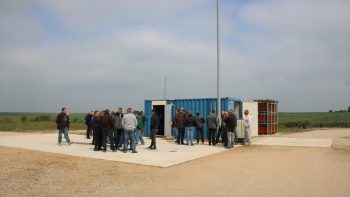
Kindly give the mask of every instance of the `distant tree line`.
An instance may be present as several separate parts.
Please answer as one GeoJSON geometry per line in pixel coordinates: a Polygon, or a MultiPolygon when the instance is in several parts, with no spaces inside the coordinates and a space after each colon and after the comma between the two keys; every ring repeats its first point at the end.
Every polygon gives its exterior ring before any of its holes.
{"type": "Polygon", "coordinates": [[[329,112],[350,112],[350,105],[347,110],[339,110],[337,111],[329,110],[329,112]]]}

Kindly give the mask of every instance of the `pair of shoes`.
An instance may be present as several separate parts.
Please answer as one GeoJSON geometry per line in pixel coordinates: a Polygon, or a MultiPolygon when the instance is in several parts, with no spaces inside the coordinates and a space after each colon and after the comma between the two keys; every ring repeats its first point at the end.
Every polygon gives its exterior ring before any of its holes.
{"type": "Polygon", "coordinates": [[[127,150],[123,150],[123,153],[127,153],[127,150]]]}
{"type": "Polygon", "coordinates": [[[72,143],[73,142],[68,142],[68,145],[71,145],[72,143]]]}
{"type": "Polygon", "coordinates": [[[150,149],[155,150],[156,150],[156,147],[155,146],[150,149]]]}
{"type": "Polygon", "coordinates": [[[152,149],[152,147],[150,146],[148,147],[146,148],[148,149],[152,149]]]}
{"type": "Polygon", "coordinates": [[[133,150],[132,153],[138,153],[138,152],[133,150]]]}
{"type": "Polygon", "coordinates": [[[117,152],[117,149],[113,149],[112,152],[117,152]]]}
{"type": "Polygon", "coordinates": [[[99,151],[99,149],[98,148],[94,148],[94,151],[99,151]]]}

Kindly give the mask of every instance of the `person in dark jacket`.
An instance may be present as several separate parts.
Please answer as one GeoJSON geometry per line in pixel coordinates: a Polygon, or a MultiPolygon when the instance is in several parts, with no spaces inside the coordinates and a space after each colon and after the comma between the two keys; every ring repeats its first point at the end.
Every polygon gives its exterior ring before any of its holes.
{"type": "Polygon", "coordinates": [[[150,122],[151,136],[151,145],[147,148],[155,150],[156,148],[156,135],[159,130],[160,124],[160,119],[158,115],[157,115],[155,111],[152,111],[151,124],[150,122]]]}
{"type": "Polygon", "coordinates": [[[234,146],[234,141],[235,143],[234,136],[234,131],[236,130],[237,124],[237,118],[235,114],[234,115],[233,110],[231,110],[228,112],[228,116],[225,118],[224,122],[226,123],[227,139],[227,144],[226,148],[233,148],[234,146]]]}
{"type": "Polygon", "coordinates": [[[218,119],[215,114],[215,110],[212,110],[210,115],[208,115],[207,119],[208,133],[208,137],[209,145],[215,145],[215,139],[216,131],[218,127],[219,121],[218,123],[218,119]]]}
{"type": "Polygon", "coordinates": [[[203,145],[204,143],[204,133],[203,128],[205,123],[205,119],[201,116],[200,112],[197,112],[196,115],[195,119],[196,133],[197,145],[199,142],[199,134],[201,137],[201,141],[203,145]]]}
{"type": "Polygon", "coordinates": [[[87,139],[90,139],[90,135],[92,134],[92,123],[93,113],[92,111],[86,115],[85,118],[85,123],[87,127],[86,134],[87,139]]]}
{"type": "Polygon", "coordinates": [[[70,124],[69,113],[67,108],[63,107],[61,110],[61,113],[58,114],[56,118],[56,123],[58,131],[58,145],[62,145],[62,133],[63,133],[67,143],[69,144],[67,145],[71,145],[72,143],[70,140],[68,133],[69,128],[70,124]]]}
{"type": "Polygon", "coordinates": [[[183,113],[183,110],[180,110],[180,112],[176,114],[175,121],[175,125],[177,129],[178,133],[177,131],[177,139],[176,143],[179,144],[184,144],[183,139],[184,141],[185,127],[185,117],[183,113]]]}
{"type": "Polygon", "coordinates": [[[112,151],[114,152],[118,149],[115,148],[115,144],[113,136],[113,132],[114,124],[113,118],[110,114],[108,109],[107,109],[101,119],[101,126],[103,137],[102,143],[103,147],[103,151],[106,152],[107,148],[107,137],[109,138],[110,142],[110,146],[112,151]]]}
{"type": "Polygon", "coordinates": [[[100,112],[96,110],[94,113],[92,121],[92,125],[94,142],[95,148],[94,146],[94,151],[98,151],[101,150],[102,142],[101,122],[100,112]]]}
{"type": "Polygon", "coordinates": [[[193,146],[194,145],[193,142],[193,138],[195,127],[195,120],[191,112],[190,111],[186,117],[185,121],[185,125],[186,137],[187,145],[189,145],[193,146]]]}
{"type": "Polygon", "coordinates": [[[123,144],[123,137],[124,135],[122,122],[123,116],[123,110],[120,106],[120,108],[118,108],[116,113],[114,113],[114,133],[115,147],[118,148],[122,146],[123,144]]]}

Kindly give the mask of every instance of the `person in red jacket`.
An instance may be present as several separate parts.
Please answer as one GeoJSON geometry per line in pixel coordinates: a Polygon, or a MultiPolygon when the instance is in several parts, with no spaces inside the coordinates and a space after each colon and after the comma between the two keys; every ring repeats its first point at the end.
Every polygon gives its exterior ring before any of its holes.
{"type": "Polygon", "coordinates": [[[106,152],[107,150],[107,136],[110,140],[110,142],[111,150],[114,152],[118,150],[115,148],[115,144],[113,135],[114,123],[113,118],[110,113],[108,109],[106,109],[104,114],[101,118],[102,139],[103,152],[106,152]]]}

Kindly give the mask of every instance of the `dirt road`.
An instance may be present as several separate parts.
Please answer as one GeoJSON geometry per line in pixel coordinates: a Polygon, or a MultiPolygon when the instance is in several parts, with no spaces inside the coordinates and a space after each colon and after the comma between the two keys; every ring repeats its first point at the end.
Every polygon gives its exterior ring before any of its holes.
{"type": "Polygon", "coordinates": [[[85,158],[17,149],[4,147],[0,147],[0,196],[132,196],[235,196],[239,195],[248,196],[350,196],[350,151],[330,148],[281,147],[261,146],[243,147],[206,157],[168,168],[160,168],[85,158]]]}

